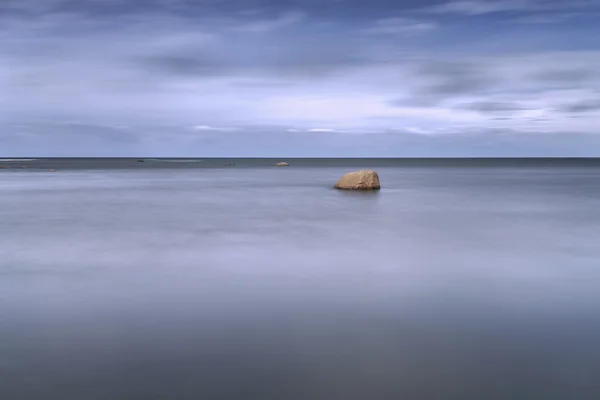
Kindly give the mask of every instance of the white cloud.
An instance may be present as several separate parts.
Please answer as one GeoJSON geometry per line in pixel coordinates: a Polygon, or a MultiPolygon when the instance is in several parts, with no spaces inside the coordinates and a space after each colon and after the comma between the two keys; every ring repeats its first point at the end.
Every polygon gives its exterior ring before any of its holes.
{"type": "Polygon", "coordinates": [[[283,14],[277,18],[271,19],[258,20],[244,23],[234,28],[236,30],[246,32],[262,33],[269,32],[280,29],[295,25],[301,22],[305,19],[305,14],[298,12],[289,12],[283,14]]]}
{"type": "Polygon", "coordinates": [[[217,127],[206,125],[196,125],[191,128],[191,129],[199,131],[236,131],[240,130],[240,128],[234,127],[217,127]]]}
{"type": "Polygon", "coordinates": [[[429,130],[418,127],[414,127],[411,126],[403,128],[405,129],[403,130],[410,133],[419,134],[424,134],[431,133],[431,131],[429,130]]]}
{"type": "Polygon", "coordinates": [[[433,22],[404,18],[387,18],[376,21],[375,26],[366,30],[367,33],[376,34],[402,34],[421,33],[433,30],[438,26],[433,22]]]}

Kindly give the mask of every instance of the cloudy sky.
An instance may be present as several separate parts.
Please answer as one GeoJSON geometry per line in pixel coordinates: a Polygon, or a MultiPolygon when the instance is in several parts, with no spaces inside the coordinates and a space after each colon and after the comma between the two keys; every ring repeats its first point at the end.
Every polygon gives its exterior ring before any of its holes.
{"type": "Polygon", "coordinates": [[[522,156],[600,156],[600,0],[82,0],[0,0],[0,157],[9,156],[522,156]]]}

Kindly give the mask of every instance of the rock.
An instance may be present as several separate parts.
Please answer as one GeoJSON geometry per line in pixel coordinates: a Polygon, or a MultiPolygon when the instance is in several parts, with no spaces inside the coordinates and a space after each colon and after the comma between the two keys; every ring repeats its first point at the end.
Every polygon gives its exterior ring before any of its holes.
{"type": "Polygon", "coordinates": [[[380,190],[380,184],[379,177],[376,171],[370,170],[362,170],[360,171],[347,173],[336,183],[335,188],[345,190],[380,190]]]}
{"type": "Polygon", "coordinates": [[[49,172],[56,172],[56,170],[54,169],[50,169],[49,172]]]}
{"type": "Polygon", "coordinates": [[[288,167],[289,165],[289,163],[285,162],[279,162],[275,164],[276,166],[283,167],[288,167]]]}

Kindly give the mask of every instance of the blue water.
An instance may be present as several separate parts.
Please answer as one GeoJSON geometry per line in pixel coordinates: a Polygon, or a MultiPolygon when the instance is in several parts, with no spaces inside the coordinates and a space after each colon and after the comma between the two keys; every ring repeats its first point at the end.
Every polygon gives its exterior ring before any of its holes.
{"type": "Polygon", "coordinates": [[[600,168],[548,166],[487,167],[405,167],[378,165],[383,190],[376,193],[351,193],[332,190],[333,183],[352,167],[342,166],[213,168],[69,169],[0,171],[0,400],[166,399],[600,399],[600,168]]]}

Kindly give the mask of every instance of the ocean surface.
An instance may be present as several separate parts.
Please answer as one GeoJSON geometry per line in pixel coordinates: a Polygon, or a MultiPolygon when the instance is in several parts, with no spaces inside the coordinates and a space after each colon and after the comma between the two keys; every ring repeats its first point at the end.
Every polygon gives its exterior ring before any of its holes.
{"type": "Polygon", "coordinates": [[[0,173],[0,400],[32,400],[275,399],[279,400],[496,399],[600,399],[600,162],[596,160],[401,160],[143,159],[0,159],[0,173]],[[331,189],[343,172],[374,167],[379,173],[383,189],[375,193],[351,193],[331,189]],[[290,161],[290,168],[273,167],[274,161],[290,161]]]}

